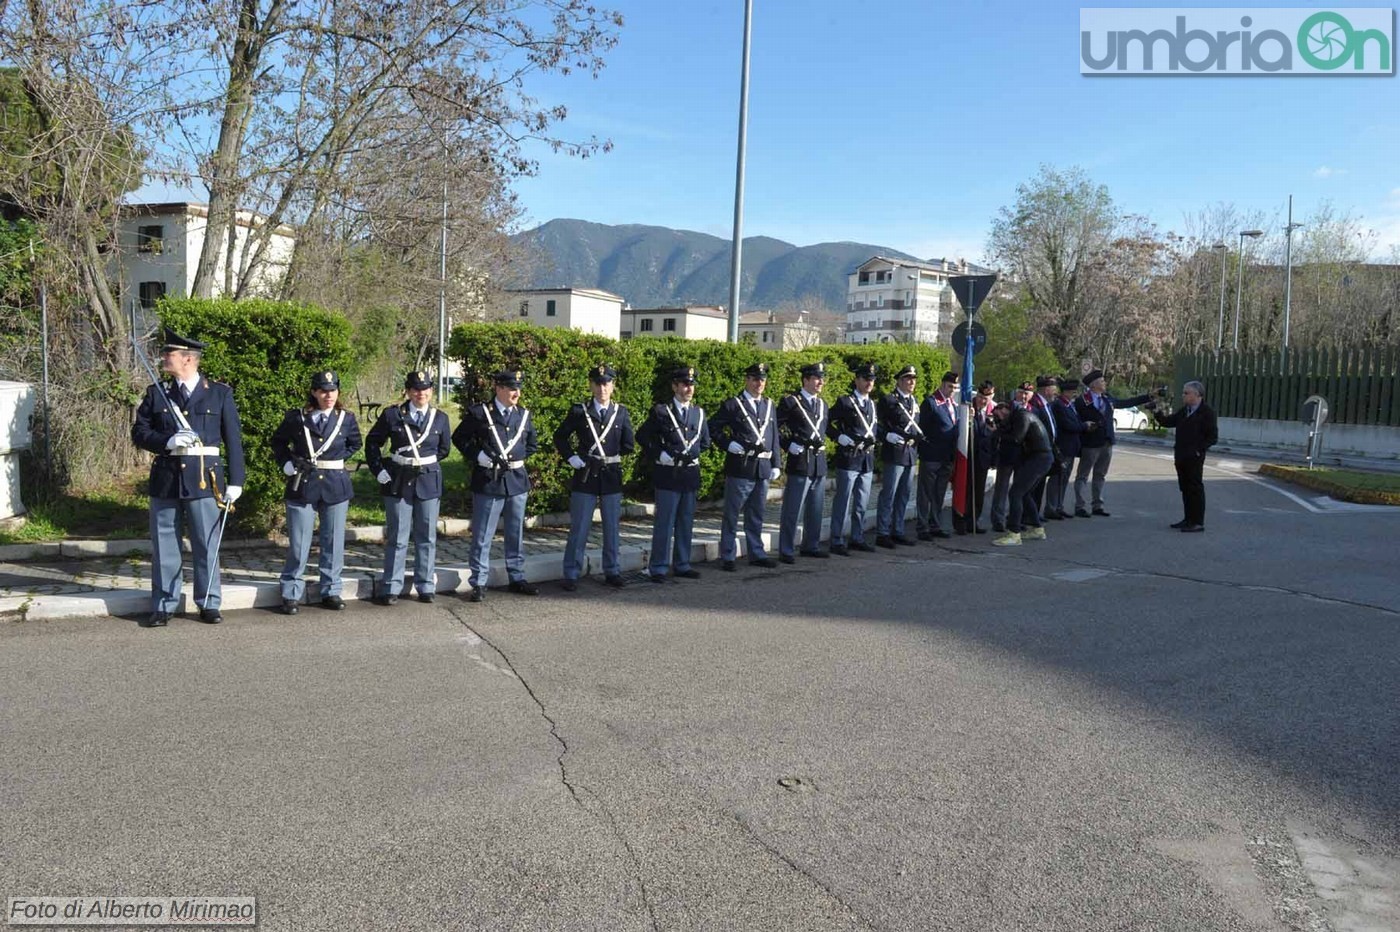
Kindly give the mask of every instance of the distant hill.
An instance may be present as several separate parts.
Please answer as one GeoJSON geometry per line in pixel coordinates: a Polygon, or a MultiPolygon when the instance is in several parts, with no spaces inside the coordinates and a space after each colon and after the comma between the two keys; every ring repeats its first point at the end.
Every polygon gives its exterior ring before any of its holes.
{"type": "MultiPolygon", "coordinates": [[[[621,295],[634,307],[694,304],[728,305],[731,241],[707,234],[645,225],[606,225],[571,219],[556,219],[511,238],[523,252],[525,275],[511,287],[595,287],[621,295]]],[[[805,301],[836,311],[845,310],[848,272],[874,255],[914,260],[913,256],[886,247],[849,242],[825,243],[802,247],[760,235],[743,240],[741,300],[742,307],[770,309],[805,301]]]]}

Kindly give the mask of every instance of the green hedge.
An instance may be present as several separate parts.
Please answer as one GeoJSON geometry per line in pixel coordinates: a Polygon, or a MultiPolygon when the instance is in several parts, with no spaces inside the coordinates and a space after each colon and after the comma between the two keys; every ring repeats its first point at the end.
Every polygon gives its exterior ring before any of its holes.
{"type": "MultiPolygon", "coordinates": [[[[861,361],[875,361],[883,370],[876,391],[891,391],[893,371],[911,362],[921,372],[920,392],[933,389],[935,380],[950,367],[948,350],[929,346],[901,344],[819,346],[792,352],[763,351],[751,345],[670,337],[615,341],[598,335],[522,324],[467,324],[454,328],[447,352],[462,365],[464,380],[454,400],[460,405],[493,398],[491,375],[505,368],[523,371],[522,405],[530,409],[543,449],[529,464],[535,487],[528,502],[530,514],[566,510],[568,501],[567,480],[572,470],[552,451],[552,433],[573,404],[591,398],[587,372],[604,361],[619,372],[614,398],[629,407],[638,428],[653,404],[670,397],[669,372],[683,364],[697,368],[696,402],[711,416],[723,400],[742,390],[746,367],[763,360],[771,367],[767,394],[775,398],[800,388],[800,366],[825,360],[831,373],[823,395],[829,402],[850,389],[849,369],[861,361]]],[[[715,450],[702,459],[702,498],[722,495],[723,451],[715,450]]],[[[624,462],[624,478],[629,494],[646,499],[652,497],[647,465],[634,456],[624,462]]],[[[445,505],[455,510],[459,499],[449,493],[445,505]]]]}
{"type": "Polygon", "coordinates": [[[249,531],[264,531],[277,523],[282,512],[283,476],[270,450],[270,438],[289,408],[304,405],[313,373],[330,369],[342,374],[342,400],[351,389],[355,357],[351,348],[351,325],[346,318],[312,306],[263,300],[211,300],[178,298],[162,300],[157,309],[163,325],[207,343],[200,369],[206,376],[231,384],[240,413],[247,471],[246,490],[233,515],[249,531]]]}

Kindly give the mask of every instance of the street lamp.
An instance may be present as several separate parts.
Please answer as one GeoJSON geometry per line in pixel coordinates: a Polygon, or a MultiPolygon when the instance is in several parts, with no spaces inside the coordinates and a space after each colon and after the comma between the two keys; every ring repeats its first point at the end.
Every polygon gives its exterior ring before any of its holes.
{"type": "Polygon", "coordinates": [[[1286,268],[1284,317],[1282,335],[1282,349],[1281,356],[1285,357],[1289,345],[1290,335],[1291,309],[1291,240],[1294,230],[1301,228],[1302,224],[1294,223],[1292,219],[1292,195],[1289,199],[1289,219],[1285,228],[1286,240],[1286,268]]]}
{"type": "Polygon", "coordinates": [[[1257,238],[1263,235],[1263,230],[1243,230],[1239,232],[1239,266],[1237,278],[1237,298],[1234,325],[1232,350],[1239,350],[1239,334],[1241,314],[1243,270],[1243,242],[1246,237],[1257,238]]]}
{"type": "Polygon", "coordinates": [[[1211,246],[1212,251],[1217,251],[1221,253],[1220,295],[1216,354],[1218,355],[1223,345],[1223,319],[1225,310],[1227,261],[1228,253],[1228,246],[1222,241],[1211,246]]]}

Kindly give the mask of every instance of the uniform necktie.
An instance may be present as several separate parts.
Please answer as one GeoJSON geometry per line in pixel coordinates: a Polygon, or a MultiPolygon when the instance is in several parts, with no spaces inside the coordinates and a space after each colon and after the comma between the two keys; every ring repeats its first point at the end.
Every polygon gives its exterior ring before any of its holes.
{"type": "Polygon", "coordinates": [[[315,427],[318,433],[323,433],[326,424],[327,416],[323,413],[317,413],[314,419],[315,423],[315,427]]]}
{"type": "Polygon", "coordinates": [[[179,396],[181,400],[182,405],[187,405],[191,396],[190,392],[184,383],[178,383],[179,396]]]}

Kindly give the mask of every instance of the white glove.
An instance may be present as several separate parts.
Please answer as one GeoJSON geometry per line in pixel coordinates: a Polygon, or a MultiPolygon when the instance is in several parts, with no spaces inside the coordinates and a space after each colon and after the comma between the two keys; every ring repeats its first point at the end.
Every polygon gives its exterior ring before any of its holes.
{"type": "Polygon", "coordinates": [[[568,462],[569,465],[576,470],[585,468],[586,464],[582,458],[575,454],[569,457],[568,462]]]}
{"type": "Polygon", "coordinates": [[[201,445],[201,439],[197,434],[192,431],[180,430],[168,440],[166,445],[168,450],[173,450],[177,448],[196,446],[201,445]]]}
{"type": "Polygon", "coordinates": [[[895,445],[901,445],[905,442],[905,438],[901,435],[895,432],[888,432],[885,437],[885,440],[889,443],[895,445]]]}
{"type": "Polygon", "coordinates": [[[781,474],[781,468],[773,467],[770,473],[770,481],[775,481],[781,474]]]}
{"type": "Polygon", "coordinates": [[[226,503],[232,505],[241,495],[244,489],[239,485],[230,485],[225,488],[224,498],[226,503]]]}
{"type": "Polygon", "coordinates": [[[788,451],[794,455],[801,455],[805,449],[801,444],[794,442],[789,444],[788,451]]]}
{"type": "Polygon", "coordinates": [[[493,459],[484,451],[480,451],[477,456],[477,463],[484,468],[489,468],[493,466],[493,459]]]}
{"type": "Polygon", "coordinates": [[[674,466],[675,462],[674,458],[669,455],[669,453],[663,450],[659,454],[658,459],[659,463],[664,466],[674,466]]]}
{"type": "Polygon", "coordinates": [[[288,477],[292,477],[297,474],[297,470],[294,464],[290,461],[289,461],[283,465],[283,473],[288,477]]]}
{"type": "Polygon", "coordinates": [[[854,445],[854,440],[847,435],[843,433],[837,438],[838,445],[850,447],[854,445]]]}
{"type": "Polygon", "coordinates": [[[745,452],[743,445],[736,441],[731,441],[727,448],[730,453],[736,455],[743,455],[745,452]]]}
{"type": "Polygon", "coordinates": [[[381,469],[376,477],[377,482],[382,485],[387,484],[391,481],[391,477],[387,470],[381,469]]]}

